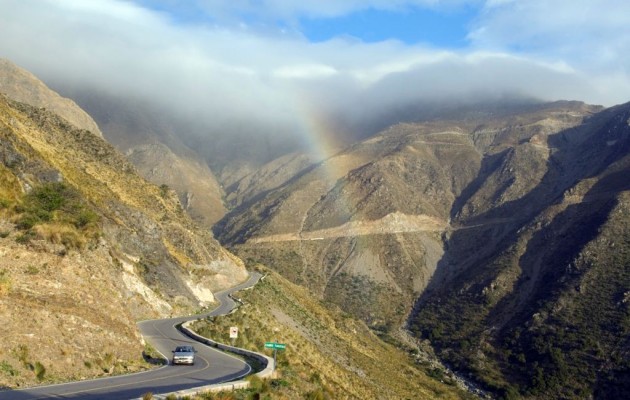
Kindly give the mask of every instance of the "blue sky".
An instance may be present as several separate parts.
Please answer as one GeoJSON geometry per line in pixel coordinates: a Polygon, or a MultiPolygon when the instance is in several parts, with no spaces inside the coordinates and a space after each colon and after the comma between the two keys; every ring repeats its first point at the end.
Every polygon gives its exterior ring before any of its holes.
{"type": "Polygon", "coordinates": [[[213,2],[195,1],[136,0],[137,4],[166,14],[179,24],[198,24],[212,26],[245,24],[263,32],[277,32],[288,31],[302,35],[311,42],[320,42],[338,38],[353,39],[368,43],[392,40],[397,40],[409,45],[420,44],[453,49],[464,48],[469,44],[467,34],[472,21],[481,11],[481,2],[477,1],[455,5],[441,6],[434,2],[400,2],[392,7],[385,2],[371,6],[369,1],[340,10],[327,12],[321,9],[319,13],[306,7],[294,10],[294,14],[284,13],[265,13],[265,3],[275,3],[262,1],[245,1],[231,9],[225,6],[217,7],[207,4],[213,2]]]}
{"type": "Polygon", "coordinates": [[[0,1],[0,56],[12,60],[48,82],[142,98],[196,119],[207,118],[208,130],[223,130],[235,125],[237,129],[299,131],[305,118],[324,120],[339,115],[357,119],[429,101],[474,101],[498,100],[515,95],[550,101],[568,99],[609,106],[630,101],[630,2],[624,0],[189,0],[4,0],[0,1]]]}
{"type": "Polygon", "coordinates": [[[329,18],[302,18],[299,22],[300,30],[308,40],[318,42],[346,36],[365,42],[376,42],[390,40],[399,40],[409,45],[422,44],[440,48],[455,49],[465,48],[469,43],[467,39],[468,27],[471,23],[478,10],[468,7],[458,10],[444,11],[417,7],[400,11],[367,9],[355,12],[347,15],[329,18]]]}

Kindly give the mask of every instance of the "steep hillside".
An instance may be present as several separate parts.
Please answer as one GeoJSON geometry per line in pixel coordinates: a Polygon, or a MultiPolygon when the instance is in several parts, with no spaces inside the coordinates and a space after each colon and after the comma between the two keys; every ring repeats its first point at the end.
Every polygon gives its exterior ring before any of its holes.
{"type": "Polygon", "coordinates": [[[267,384],[267,392],[271,399],[329,398],[334,399],[453,399],[474,397],[457,388],[452,378],[444,374],[443,370],[425,360],[420,360],[413,341],[386,343],[380,340],[362,323],[340,309],[327,307],[311,297],[306,289],[292,284],[277,274],[257,265],[268,275],[252,289],[237,294],[245,304],[229,316],[202,321],[195,325],[195,330],[206,336],[229,344],[229,330],[232,325],[239,328],[238,338],[234,341],[235,345],[271,355],[272,351],[264,348],[265,342],[274,341],[286,344],[286,350],[277,352],[278,366],[275,379],[267,384]]]}
{"type": "Polygon", "coordinates": [[[446,271],[419,300],[411,328],[419,335],[431,339],[445,359],[459,369],[470,371],[489,387],[506,396],[522,396],[534,398],[617,398],[628,392],[630,315],[628,300],[630,293],[630,212],[628,200],[630,195],[630,104],[603,111],[575,129],[548,136],[545,142],[551,151],[543,174],[525,167],[533,163],[515,163],[513,157],[505,158],[484,185],[479,185],[462,210],[490,193],[497,203],[470,217],[468,228],[453,232],[445,243],[449,252],[438,267],[446,271]],[[508,196],[520,180],[530,182],[531,187],[519,196],[508,196]],[[488,188],[491,178],[502,183],[501,194],[488,188]],[[510,171],[507,178],[502,171],[510,171]]]}
{"type": "Polygon", "coordinates": [[[602,398],[626,390],[628,342],[628,311],[625,300],[630,289],[627,256],[627,180],[630,144],[629,105],[606,109],[573,102],[560,102],[495,113],[470,113],[458,120],[396,125],[380,134],[351,147],[295,177],[274,192],[267,193],[229,214],[220,226],[224,228],[219,238],[245,259],[264,262],[322,298],[365,320],[371,328],[385,336],[398,334],[397,328],[408,323],[417,335],[432,341],[446,361],[477,378],[490,390],[507,397],[515,395],[547,398],[578,397],[593,393],[602,398]],[[570,379],[578,373],[588,378],[573,384],[570,379]],[[616,250],[604,254],[602,245],[616,250]]]}
{"type": "Polygon", "coordinates": [[[229,205],[233,208],[252,203],[256,199],[283,186],[290,180],[294,179],[299,175],[306,172],[314,163],[312,159],[306,155],[298,153],[292,153],[270,162],[259,168],[250,167],[245,171],[237,170],[233,170],[229,167],[224,168],[220,178],[222,182],[226,185],[227,200],[229,205]]]}
{"type": "MultiPolygon", "coordinates": [[[[230,245],[244,257],[260,260],[272,265],[295,282],[305,284],[322,297],[349,308],[376,328],[388,330],[403,324],[415,300],[428,284],[444,254],[442,236],[459,227],[453,219],[471,209],[476,212],[489,203],[486,199],[478,200],[483,191],[463,204],[473,186],[485,183],[491,186],[492,162],[516,157],[509,152],[524,153],[521,158],[544,163],[544,146],[528,143],[543,140],[545,134],[578,125],[594,109],[579,103],[560,103],[544,106],[531,106],[517,114],[512,110],[501,113],[467,114],[466,118],[458,121],[439,121],[421,124],[399,124],[330,158],[289,180],[277,190],[267,193],[237,209],[221,222],[220,240],[230,245]]],[[[525,191],[533,182],[519,183],[521,191],[525,191]]]]}
{"type": "Polygon", "coordinates": [[[176,191],[183,208],[196,222],[205,227],[209,228],[224,216],[226,212],[222,199],[223,190],[205,162],[198,160],[196,156],[189,152],[187,156],[179,156],[165,145],[160,143],[138,145],[128,150],[126,154],[128,158],[137,168],[140,174],[148,180],[164,188],[170,188],[176,191]]]}
{"type": "Polygon", "coordinates": [[[135,326],[136,319],[162,316],[193,310],[213,302],[212,291],[230,286],[246,277],[242,262],[221,247],[207,231],[196,226],[183,211],[175,193],[146,182],[124,157],[97,135],[75,127],[51,112],[12,101],[2,96],[0,100],[0,266],[0,309],[3,319],[0,335],[4,340],[0,355],[0,385],[12,387],[35,383],[87,377],[146,367],[141,360],[142,345],[135,326]]]}
{"type": "Polygon", "coordinates": [[[195,121],[182,121],[172,116],[170,111],[134,98],[110,95],[97,91],[81,91],[76,93],[69,89],[68,93],[99,123],[105,139],[128,157],[144,178],[159,186],[165,185],[175,190],[185,209],[194,220],[208,229],[226,214],[226,207],[223,200],[225,195],[214,174],[199,151],[192,149],[183,142],[182,137],[195,132],[195,121]]]}
{"type": "Polygon", "coordinates": [[[36,77],[29,72],[19,67],[7,60],[0,58],[0,93],[4,93],[11,99],[38,107],[46,108],[62,117],[75,126],[79,128],[88,130],[97,135],[102,137],[102,133],[94,120],[72,100],[61,96],[50,89],[36,77]]]}

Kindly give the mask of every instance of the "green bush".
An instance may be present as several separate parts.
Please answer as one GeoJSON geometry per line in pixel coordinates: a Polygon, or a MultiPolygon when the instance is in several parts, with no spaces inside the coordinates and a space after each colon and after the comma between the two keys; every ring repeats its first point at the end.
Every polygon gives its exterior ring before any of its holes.
{"type": "Polygon", "coordinates": [[[46,369],[43,364],[42,365],[39,361],[35,363],[34,368],[34,372],[36,377],[39,381],[43,381],[45,379],[46,369]]]}
{"type": "Polygon", "coordinates": [[[269,384],[265,381],[255,375],[251,375],[247,377],[247,379],[250,384],[250,389],[254,391],[254,392],[261,393],[267,391],[269,388],[269,384]]]}
{"type": "Polygon", "coordinates": [[[68,200],[67,198],[70,193],[70,189],[65,183],[49,183],[36,188],[30,194],[29,199],[32,204],[46,211],[51,212],[60,209],[68,200]]]}
{"type": "Polygon", "coordinates": [[[37,215],[31,214],[26,214],[21,216],[19,220],[17,222],[16,227],[21,230],[29,230],[42,221],[37,215]]]}
{"type": "Polygon", "coordinates": [[[163,184],[159,186],[160,190],[160,194],[162,198],[166,198],[170,189],[170,188],[167,184],[163,184]]]}
{"type": "Polygon", "coordinates": [[[10,364],[6,361],[2,361],[1,363],[0,361],[0,372],[13,377],[19,375],[19,371],[17,370],[10,364]]]}
{"type": "Polygon", "coordinates": [[[70,247],[81,247],[85,242],[85,235],[95,233],[91,228],[97,224],[99,217],[85,202],[78,191],[67,184],[55,182],[56,183],[47,183],[32,189],[30,193],[26,194],[18,205],[13,208],[18,215],[16,225],[18,229],[26,232],[15,239],[20,243],[28,243],[35,235],[33,228],[38,225],[49,225],[42,231],[38,231],[38,234],[55,243],[60,243],[70,247]]]}
{"type": "Polygon", "coordinates": [[[36,266],[32,265],[28,265],[26,269],[25,268],[25,273],[29,275],[35,275],[39,273],[39,269],[36,266]]]}
{"type": "Polygon", "coordinates": [[[18,359],[25,367],[28,363],[29,354],[29,350],[26,345],[20,344],[14,351],[15,355],[18,359]]]}
{"type": "Polygon", "coordinates": [[[82,209],[79,213],[75,221],[74,220],[74,225],[78,228],[83,228],[89,225],[98,221],[98,215],[94,212],[87,209],[82,209]]]}

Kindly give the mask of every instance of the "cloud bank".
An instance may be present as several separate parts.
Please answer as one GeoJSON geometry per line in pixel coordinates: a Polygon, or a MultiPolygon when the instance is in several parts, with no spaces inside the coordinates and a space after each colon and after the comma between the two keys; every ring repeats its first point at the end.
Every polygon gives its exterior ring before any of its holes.
{"type": "Polygon", "coordinates": [[[117,96],[149,100],[184,117],[203,121],[203,132],[221,134],[237,127],[252,134],[257,132],[304,133],[306,119],[325,118],[330,115],[346,115],[363,119],[386,110],[424,101],[457,99],[496,99],[513,94],[545,100],[574,99],[608,106],[630,100],[630,3],[614,0],[591,1],[495,0],[481,1],[393,0],[307,0],[299,2],[286,0],[188,1],[189,12],[204,12],[207,22],[183,20],[163,11],[154,11],[158,4],[164,9],[182,2],[146,0],[137,3],[120,0],[5,0],[0,3],[0,54],[58,86],[84,87],[117,96]],[[420,45],[407,45],[395,40],[368,44],[352,38],[337,38],[313,44],[299,33],[299,18],[340,16],[365,9],[407,10],[416,7],[448,10],[459,7],[478,7],[478,16],[471,22],[467,49],[446,50],[420,45]],[[295,29],[260,29],[254,21],[284,21],[279,26],[293,25],[295,29]]]}

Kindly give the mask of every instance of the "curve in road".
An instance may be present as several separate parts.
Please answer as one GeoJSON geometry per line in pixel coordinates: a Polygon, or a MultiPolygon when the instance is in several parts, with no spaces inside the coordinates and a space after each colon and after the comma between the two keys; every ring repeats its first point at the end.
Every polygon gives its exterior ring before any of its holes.
{"type": "Polygon", "coordinates": [[[261,275],[253,272],[246,282],[224,291],[216,293],[215,296],[220,303],[218,307],[208,313],[192,316],[158,320],[149,320],[138,323],[139,330],[148,342],[168,359],[172,351],[177,345],[193,344],[198,351],[195,364],[191,366],[176,366],[169,364],[157,369],[134,374],[100,378],[92,380],[14,390],[0,391],[0,400],[73,399],[99,400],[104,399],[130,399],[139,398],[148,392],[155,394],[162,394],[239,379],[251,372],[251,367],[240,359],[193,340],[179,331],[175,326],[190,320],[226,314],[236,307],[235,301],[231,299],[230,294],[252,286],[257,282],[261,275]]]}

